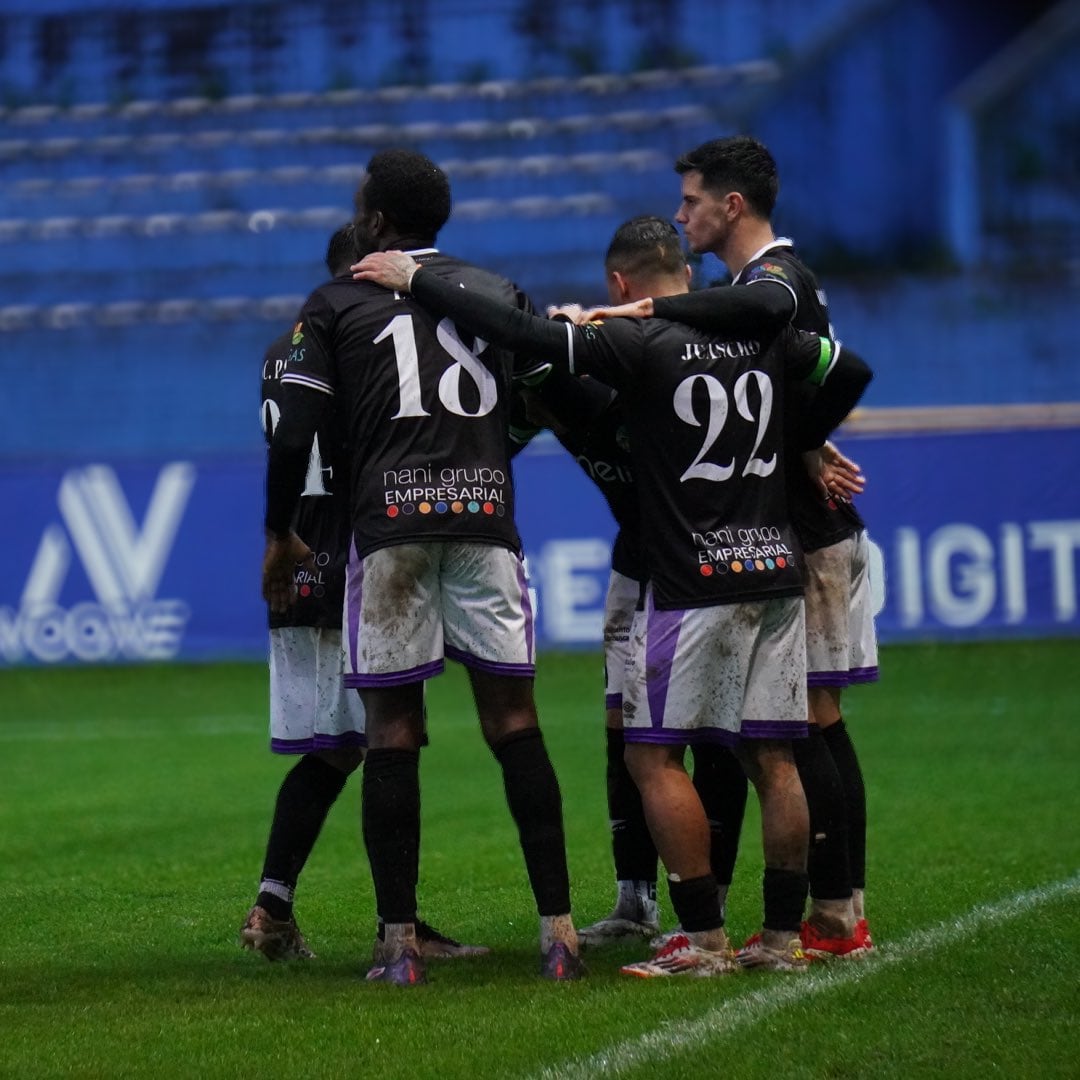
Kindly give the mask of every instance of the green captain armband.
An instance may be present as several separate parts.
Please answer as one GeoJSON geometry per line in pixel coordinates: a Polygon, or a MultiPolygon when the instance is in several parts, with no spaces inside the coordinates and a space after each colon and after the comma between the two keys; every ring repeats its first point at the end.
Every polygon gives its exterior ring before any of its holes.
{"type": "Polygon", "coordinates": [[[819,355],[816,367],[806,380],[815,385],[819,386],[824,382],[836,359],[839,354],[839,343],[834,343],[829,337],[819,337],[819,355]]]}

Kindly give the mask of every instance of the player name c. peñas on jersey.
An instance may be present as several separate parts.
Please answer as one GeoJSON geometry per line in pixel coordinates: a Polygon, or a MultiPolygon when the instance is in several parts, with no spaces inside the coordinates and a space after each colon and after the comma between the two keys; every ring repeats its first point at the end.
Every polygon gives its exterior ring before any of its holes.
{"type": "MultiPolygon", "coordinates": [[[[305,485],[292,528],[313,551],[314,568],[299,567],[296,574],[297,600],[286,613],[269,612],[270,628],[305,626],[340,629],[346,565],[351,533],[348,510],[348,485],[340,464],[342,456],[334,431],[333,414],[328,414],[313,440],[305,485]]],[[[268,444],[281,417],[282,399],[280,381],[289,361],[303,346],[302,329],[299,323],[269,345],[263,360],[261,387],[261,419],[264,435],[268,444]]]]}

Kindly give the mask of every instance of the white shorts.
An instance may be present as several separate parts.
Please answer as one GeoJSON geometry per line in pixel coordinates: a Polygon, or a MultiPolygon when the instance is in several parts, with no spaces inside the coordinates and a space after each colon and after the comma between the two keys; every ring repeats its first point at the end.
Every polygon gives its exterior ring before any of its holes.
{"type": "Polygon", "coordinates": [[[403,685],[421,681],[443,672],[445,656],[478,670],[499,675],[531,677],[535,674],[534,617],[521,557],[505,547],[471,542],[430,542],[383,547],[358,560],[354,552],[348,564],[344,615],[346,686],[364,688],[403,685]]]}
{"type": "Polygon", "coordinates": [[[645,610],[635,613],[629,644],[623,707],[625,741],[670,744],[716,742],[732,746],[741,738],[788,739],[807,735],[806,658],[804,607],[801,596],[682,610],[656,611],[650,586],[646,592],[645,610]]]}
{"type": "Polygon", "coordinates": [[[366,747],[364,710],[358,692],[344,687],[342,637],[340,630],[305,627],[285,627],[270,630],[270,715],[271,749],[280,754],[303,754],[321,750],[366,747]]]}
{"type": "Polygon", "coordinates": [[[805,585],[808,687],[843,687],[854,684],[875,681],[878,677],[878,657],[869,574],[869,545],[866,531],[860,531],[857,535],[805,555],[805,585]]]}
{"type": "Polygon", "coordinates": [[[622,708],[626,661],[631,625],[640,594],[640,582],[613,570],[610,575],[604,610],[604,629],[603,633],[605,676],[605,704],[607,709],[622,708]]]}

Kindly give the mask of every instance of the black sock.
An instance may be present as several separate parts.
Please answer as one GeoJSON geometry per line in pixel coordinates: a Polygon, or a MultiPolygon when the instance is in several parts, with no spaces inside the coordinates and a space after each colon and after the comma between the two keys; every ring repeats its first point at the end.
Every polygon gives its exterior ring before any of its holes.
{"type": "Polygon", "coordinates": [[[382,922],[394,924],[416,922],[420,818],[419,751],[378,749],[368,751],[363,772],[362,828],[374,885],[377,913],[382,922]]]}
{"type": "Polygon", "coordinates": [[[709,744],[700,744],[693,747],[693,781],[709,822],[711,837],[710,861],[713,875],[720,885],[730,885],[738,852],[740,836],[747,798],[748,783],[744,770],[735,755],[725,747],[709,744]]]}
{"type": "MultiPolygon", "coordinates": [[[[263,866],[262,881],[278,882],[290,895],[311,852],[331,807],[340,794],[347,780],[347,775],[318,757],[310,754],[303,756],[284,778],[278,793],[263,866]]],[[[256,903],[267,911],[272,918],[286,920],[292,917],[292,902],[274,893],[260,891],[256,903]]]]}
{"type": "Polygon", "coordinates": [[[806,874],[788,870],[766,867],[763,877],[764,929],[799,934],[808,892],[808,878],[806,874]]]}
{"type": "Polygon", "coordinates": [[[844,721],[839,721],[822,729],[822,734],[835,762],[844,791],[848,828],[848,845],[852,888],[865,889],[866,851],[866,800],[864,782],[857,755],[844,721]]]}
{"type": "Polygon", "coordinates": [[[647,826],[640,793],[626,766],[624,758],[625,744],[622,730],[608,728],[607,733],[607,764],[606,775],[608,808],[616,877],[620,881],[642,881],[655,883],[657,878],[658,855],[647,826]]]}
{"type": "Polygon", "coordinates": [[[852,889],[848,850],[848,828],[843,786],[835,763],[820,729],[811,724],[808,738],[792,740],[795,762],[805,792],[809,814],[810,832],[808,863],[811,897],[820,900],[841,900],[850,898],[852,889]]]}
{"type": "Polygon", "coordinates": [[[503,771],[504,788],[509,809],[516,824],[529,878],[540,916],[564,915],[570,913],[570,896],[560,789],[539,728],[527,728],[505,737],[491,748],[503,771]]]}
{"type": "Polygon", "coordinates": [[[711,874],[683,881],[668,880],[671,903],[682,929],[687,932],[706,931],[722,927],[724,922],[716,878],[711,874]]]}

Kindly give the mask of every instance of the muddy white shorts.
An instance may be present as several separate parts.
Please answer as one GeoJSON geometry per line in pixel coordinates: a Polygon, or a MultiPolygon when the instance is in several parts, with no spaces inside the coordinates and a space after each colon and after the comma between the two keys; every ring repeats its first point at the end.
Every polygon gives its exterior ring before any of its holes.
{"type": "Polygon", "coordinates": [[[605,705],[607,709],[622,708],[626,661],[631,625],[640,594],[641,583],[616,571],[611,570],[605,604],[603,636],[605,675],[605,705]]]}
{"type": "Polygon", "coordinates": [[[623,707],[625,741],[671,744],[714,742],[732,746],[741,738],[788,739],[807,735],[805,623],[801,596],[680,610],[655,610],[650,586],[646,591],[645,610],[635,613],[628,649],[623,707]]]}
{"type": "Polygon", "coordinates": [[[358,693],[344,685],[342,638],[341,630],[309,627],[285,627],[270,630],[270,716],[271,748],[275,753],[302,754],[322,750],[366,747],[364,712],[358,693]]]}
{"type": "Polygon", "coordinates": [[[805,586],[808,687],[845,687],[853,684],[874,681],[878,678],[878,657],[869,574],[869,545],[866,532],[861,530],[857,535],[827,547],[805,554],[805,586]]]}
{"type": "Polygon", "coordinates": [[[362,688],[402,685],[421,681],[443,672],[445,656],[483,672],[531,678],[535,672],[535,641],[533,612],[521,557],[505,547],[469,542],[430,542],[383,547],[362,558],[350,557],[347,574],[344,620],[346,686],[362,688]]]}

